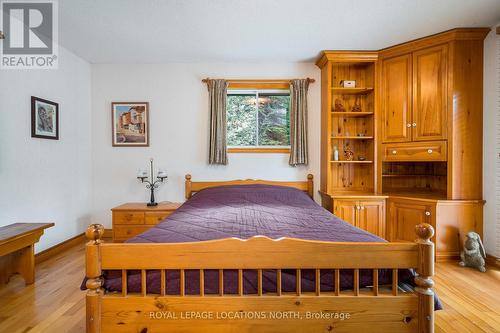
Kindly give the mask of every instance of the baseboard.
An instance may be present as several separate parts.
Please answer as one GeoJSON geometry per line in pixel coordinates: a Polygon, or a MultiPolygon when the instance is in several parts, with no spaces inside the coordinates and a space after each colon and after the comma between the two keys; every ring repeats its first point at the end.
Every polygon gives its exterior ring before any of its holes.
{"type": "Polygon", "coordinates": [[[460,260],[460,256],[458,253],[454,253],[452,252],[450,253],[445,253],[437,254],[436,257],[436,262],[452,262],[454,261],[458,262],[459,258],[460,260]]]}
{"type": "MultiPolygon", "coordinates": [[[[81,234],[64,241],[36,254],[35,257],[35,263],[38,264],[74,246],[82,243],[86,241],[85,233],[81,233],[81,234]]],[[[102,239],[112,239],[112,229],[105,229],[102,239]]]]}
{"type": "Polygon", "coordinates": [[[493,266],[499,269],[500,269],[500,258],[487,254],[486,262],[488,266],[493,266]]]}
{"type": "Polygon", "coordinates": [[[62,242],[56,245],[38,253],[35,256],[35,263],[38,264],[72,247],[83,243],[86,239],[85,235],[86,234],[82,233],[78,235],[62,242]]]}

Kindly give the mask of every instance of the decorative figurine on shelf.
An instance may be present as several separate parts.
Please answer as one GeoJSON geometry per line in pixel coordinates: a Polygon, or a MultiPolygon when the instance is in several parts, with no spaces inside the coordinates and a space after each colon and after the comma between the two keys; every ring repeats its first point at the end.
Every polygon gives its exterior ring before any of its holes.
{"type": "Polygon", "coordinates": [[[477,268],[479,271],[484,272],[486,271],[485,265],[485,261],[486,257],[484,248],[479,235],[475,232],[468,232],[466,235],[466,239],[464,243],[464,248],[460,255],[462,260],[458,264],[463,267],[468,267],[477,268]]]}
{"type": "Polygon", "coordinates": [[[150,198],[150,202],[146,206],[156,206],[159,204],[155,200],[154,194],[154,190],[159,187],[160,184],[164,182],[165,179],[167,179],[167,175],[165,171],[159,170],[155,181],[153,174],[154,174],[153,159],[152,157],[150,160],[150,179],[146,180],[148,177],[148,172],[145,170],[139,170],[137,175],[137,179],[139,179],[142,183],[146,183],[146,189],[150,189],[151,193],[150,198]]]}
{"type": "Polygon", "coordinates": [[[344,156],[347,161],[352,161],[354,157],[354,153],[353,152],[349,146],[348,143],[344,148],[344,156]]]}
{"type": "Polygon", "coordinates": [[[334,112],[345,112],[346,110],[344,106],[343,105],[341,100],[337,98],[334,102],[334,112]]]}
{"type": "Polygon", "coordinates": [[[353,108],[352,107],[352,112],[362,112],[361,104],[360,103],[358,97],[356,97],[353,108]]]}

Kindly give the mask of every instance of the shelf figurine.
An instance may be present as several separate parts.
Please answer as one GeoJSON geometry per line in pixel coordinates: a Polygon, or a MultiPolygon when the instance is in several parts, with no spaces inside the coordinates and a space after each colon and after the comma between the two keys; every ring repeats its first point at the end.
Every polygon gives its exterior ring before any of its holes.
{"type": "Polygon", "coordinates": [[[362,112],[361,104],[360,103],[358,97],[356,97],[354,105],[352,109],[352,112],[362,112]]]}
{"type": "Polygon", "coordinates": [[[341,100],[337,98],[334,103],[334,112],[345,112],[346,110],[344,106],[343,105],[341,100]]]}
{"type": "Polygon", "coordinates": [[[354,153],[353,152],[349,146],[350,145],[346,145],[344,148],[344,156],[347,161],[352,161],[354,157],[354,153]]]}

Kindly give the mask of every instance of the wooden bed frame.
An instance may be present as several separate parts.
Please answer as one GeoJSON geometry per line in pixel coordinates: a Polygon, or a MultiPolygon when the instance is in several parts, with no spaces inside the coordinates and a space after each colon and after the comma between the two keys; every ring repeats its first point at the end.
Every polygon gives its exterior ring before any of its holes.
{"type": "MultiPolygon", "coordinates": [[[[190,243],[158,243],[136,244],[102,243],[104,227],[94,223],[87,228],[86,263],[87,289],[86,300],[86,332],[317,332],[434,332],[434,298],[432,277],[434,273],[434,245],[430,240],[434,232],[429,224],[418,225],[416,229],[417,240],[413,243],[342,243],[282,238],[275,241],[261,235],[244,240],[234,238],[190,243]],[[238,271],[238,294],[224,294],[223,274],[219,274],[219,295],[204,294],[204,271],[208,269],[224,270],[231,269],[238,271]],[[296,282],[300,281],[301,269],[313,269],[316,273],[315,293],[302,292],[300,282],[293,293],[281,292],[281,269],[294,269],[297,273],[296,282]],[[103,289],[102,270],[122,270],[122,293],[106,293],[103,289]],[[415,292],[398,292],[397,269],[415,268],[417,273],[415,292]],[[200,278],[200,295],[185,295],[185,270],[199,270],[200,278]],[[258,293],[252,295],[243,294],[243,270],[257,270],[258,293]],[[166,270],[180,270],[180,291],[178,295],[166,294],[166,270]],[[161,294],[147,293],[146,270],[159,270],[161,275],[161,294]],[[262,292],[262,270],[276,270],[277,292],[271,294],[262,292]],[[334,273],[335,286],[332,292],[320,291],[320,269],[331,269],[334,273]],[[129,270],[141,271],[141,293],[128,293],[126,277],[129,270]],[[340,269],[353,269],[354,290],[339,290],[340,269]],[[359,288],[360,268],[373,271],[374,283],[372,288],[359,288]],[[393,278],[392,286],[378,286],[378,269],[391,269],[393,278]]],[[[258,180],[243,180],[227,182],[192,182],[189,174],[186,178],[186,198],[204,188],[232,184],[269,184],[289,186],[303,190],[312,196],[312,175],[302,182],[274,182],[258,180]]]]}

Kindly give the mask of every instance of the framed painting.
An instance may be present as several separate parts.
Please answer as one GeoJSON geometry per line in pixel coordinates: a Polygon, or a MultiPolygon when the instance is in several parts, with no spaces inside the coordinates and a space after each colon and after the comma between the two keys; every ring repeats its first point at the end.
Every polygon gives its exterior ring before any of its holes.
{"type": "Polygon", "coordinates": [[[31,99],[31,136],[35,138],[40,138],[58,140],[59,138],[59,116],[58,103],[32,96],[31,99]]]}
{"type": "Polygon", "coordinates": [[[112,102],[112,145],[116,147],[145,147],[149,146],[149,102],[112,102]]]}

